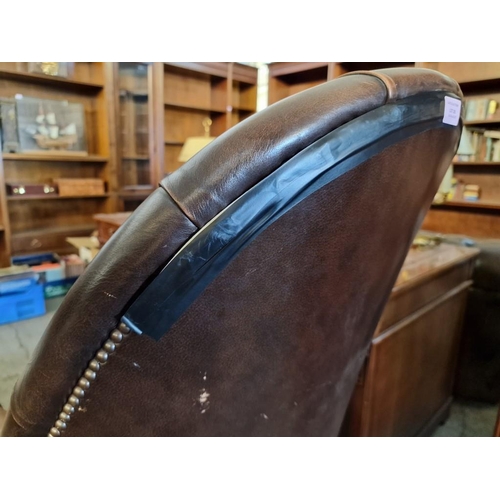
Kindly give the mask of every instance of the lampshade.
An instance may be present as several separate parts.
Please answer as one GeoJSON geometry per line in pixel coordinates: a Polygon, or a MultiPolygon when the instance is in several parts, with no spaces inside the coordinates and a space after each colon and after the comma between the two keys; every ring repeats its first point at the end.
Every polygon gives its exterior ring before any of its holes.
{"type": "Polygon", "coordinates": [[[188,137],[184,143],[178,158],[178,161],[183,162],[187,161],[202,149],[215,139],[215,137],[210,137],[210,126],[213,122],[208,118],[203,120],[202,124],[203,124],[205,131],[205,136],[188,137]]]}

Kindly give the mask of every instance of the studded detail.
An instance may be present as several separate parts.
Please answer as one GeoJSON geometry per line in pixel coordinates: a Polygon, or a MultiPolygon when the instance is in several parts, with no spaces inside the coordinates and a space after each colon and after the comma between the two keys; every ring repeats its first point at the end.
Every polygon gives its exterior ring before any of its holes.
{"type": "Polygon", "coordinates": [[[96,378],[97,374],[93,371],[91,369],[87,369],[84,373],[84,377],[89,381],[94,381],[96,378]]]}
{"type": "Polygon", "coordinates": [[[106,340],[93,359],[89,363],[82,376],[78,381],[62,410],[54,425],[50,430],[48,436],[51,437],[56,437],[60,436],[62,431],[66,430],[67,426],[71,419],[71,415],[75,413],[76,409],[80,407],[82,399],[85,397],[85,392],[90,389],[91,383],[95,381],[97,377],[97,373],[100,369],[102,364],[106,363],[111,355],[116,349],[118,344],[122,342],[127,334],[130,333],[130,329],[122,322],[118,328],[112,331],[109,338],[106,340]]]}
{"type": "Polygon", "coordinates": [[[118,328],[120,332],[126,335],[126,334],[130,333],[131,330],[130,329],[126,324],[122,322],[119,326],[118,328]]]}
{"type": "Polygon", "coordinates": [[[65,422],[59,419],[59,420],[56,421],[55,426],[55,427],[61,431],[61,430],[65,430],[67,426],[65,422]]]}
{"type": "Polygon", "coordinates": [[[76,396],[72,395],[68,398],[68,402],[71,406],[76,407],[78,407],[80,404],[80,400],[76,396]]]}
{"type": "Polygon", "coordinates": [[[81,377],[78,382],[78,386],[81,388],[85,390],[88,390],[90,387],[90,381],[83,377],[81,377]]]}
{"type": "Polygon", "coordinates": [[[70,415],[64,412],[61,412],[59,415],[59,419],[65,422],[69,422],[70,418],[71,418],[70,415]]]}
{"type": "Polygon", "coordinates": [[[111,340],[116,343],[120,343],[123,339],[123,335],[120,331],[116,330],[114,330],[111,335],[111,340]]]}
{"type": "Polygon", "coordinates": [[[103,348],[103,349],[109,353],[113,353],[115,350],[116,346],[114,342],[110,340],[107,340],[104,345],[103,348]]]}
{"type": "Polygon", "coordinates": [[[63,408],[63,411],[68,414],[73,414],[75,411],[75,407],[69,404],[65,404],[63,408]]]}
{"type": "Polygon", "coordinates": [[[96,355],[96,359],[101,363],[105,363],[108,359],[108,353],[102,349],[100,349],[96,355]]]}
{"type": "Polygon", "coordinates": [[[73,389],[73,395],[74,395],[80,399],[84,398],[85,394],[85,391],[80,387],[78,386],[73,389]]]}
{"type": "Polygon", "coordinates": [[[100,363],[95,359],[93,359],[89,364],[89,369],[95,372],[99,371],[100,367],[100,363]]]}

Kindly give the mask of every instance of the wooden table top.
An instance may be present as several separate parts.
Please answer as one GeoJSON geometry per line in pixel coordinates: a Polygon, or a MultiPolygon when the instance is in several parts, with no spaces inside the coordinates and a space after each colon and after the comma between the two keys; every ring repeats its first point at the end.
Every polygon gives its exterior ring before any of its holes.
{"type": "Polygon", "coordinates": [[[441,243],[435,246],[411,248],[406,258],[400,273],[393,288],[393,293],[397,292],[402,289],[421,283],[430,279],[453,266],[465,261],[475,258],[480,252],[477,248],[461,246],[445,243],[441,243]]]}
{"type": "Polygon", "coordinates": [[[116,212],[118,213],[103,214],[105,213],[99,214],[94,214],[93,219],[99,222],[104,222],[112,224],[119,226],[125,222],[130,216],[133,212],[116,212]]]}

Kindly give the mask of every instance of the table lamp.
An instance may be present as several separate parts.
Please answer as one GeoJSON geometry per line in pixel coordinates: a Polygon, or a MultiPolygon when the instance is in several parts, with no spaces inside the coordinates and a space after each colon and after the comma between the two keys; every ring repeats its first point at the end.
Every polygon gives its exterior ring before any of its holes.
{"type": "Polygon", "coordinates": [[[188,137],[185,142],[178,157],[178,161],[183,162],[187,161],[216,138],[210,136],[210,127],[212,123],[212,120],[208,118],[205,118],[202,123],[205,131],[205,135],[203,136],[188,137]]]}

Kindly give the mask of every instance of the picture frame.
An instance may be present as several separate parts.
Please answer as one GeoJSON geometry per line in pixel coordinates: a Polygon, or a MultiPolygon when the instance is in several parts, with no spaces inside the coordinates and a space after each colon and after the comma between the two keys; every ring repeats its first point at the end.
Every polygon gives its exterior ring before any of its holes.
{"type": "Polygon", "coordinates": [[[83,156],[88,155],[85,125],[85,113],[83,104],[64,100],[54,100],[33,98],[16,95],[16,101],[19,144],[20,152],[43,154],[43,153],[73,155],[83,156]]]}

